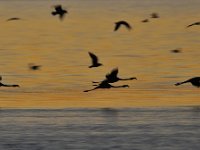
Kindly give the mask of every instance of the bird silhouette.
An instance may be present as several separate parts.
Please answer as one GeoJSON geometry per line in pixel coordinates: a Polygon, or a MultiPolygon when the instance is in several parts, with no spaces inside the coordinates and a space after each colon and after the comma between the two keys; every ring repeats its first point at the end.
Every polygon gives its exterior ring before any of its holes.
{"type": "Polygon", "coordinates": [[[149,19],[145,19],[140,22],[146,23],[149,22],[149,19]]]}
{"type": "MultiPolygon", "coordinates": [[[[10,84],[12,85],[6,84],[4,84],[0,82],[0,87],[2,86],[5,87],[19,87],[19,85],[15,84],[10,84]]],[[[2,76],[0,76],[0,81],[2,80],[2,76]]]]}
{"type": "Polygon", "coordinates": [[[170,51],[173,53],[181,53],[181,49],[174,49],[170,51]]]}
{"type": "Polygon", "coordinates": [[[42,67],[40,65],[36,65],[32,63],[29,63],[28,65],[31,70],[38,70],[42,67]]]}
{"type": "Polygon", "coordinates": [[[88,52],[90,57],[91,57],[92,63],[92,65],[88,67],[90,68],[102,66],[102,64],[98,62],[98,57],[94,54],[90,52],[88,52]]]}
{"type": "Polygon", "coordinates": [[[101,83],[94,88],[89,90],[82,91],[85,92],[87,92],[101,88],[103,89],[116,88],[121,88],[130,87],[127,85],[114,86],[110,84],[109,84],[107,80],[102,80],[104,81],[100,82],[101,83]]]}
{"type": "Polygon", "coordinates": [[[160,16],[156,13],[152,13],[151,16],[151,18],[160,18],[160,16]]]}
{"type": "Polygon", "coordinates": [[[21,19],[17,17],[13,17],[6,20],[8,21],[12,21],[17,20],[21,20],[21,19]]]}
{"type": "Polygon", "coordinates": [[[123,25],[124,26],[129,30],[133,29],[132,28],[129,23],[128,23],[125,21],[117,21],[119,22],[115,22],[115,26],[114,31],[116,31],[123,25]]]}
{"type": "Polygon", "coordinates": [[[68,11],[63,9],[61,5],[57,5],[53,8],[55,8],[55,11],[52,12],[52,15],[56,16],[54,15],[59,15],[59,18],[62,20],[64,17],[67,12],[68,14],[68,11]]]}
{"type": "Polygon", "coordinates": [[[200,25],[200,22],[196,22],[194,23],[193,23],[187,26],[187,28],[195,25],[200,25]]]}
{"type": "MultiPolygon", "coordinates": [[[[118,68],[114,68],[110,73],[106,74],[106,79],[105,79],[108,83],[112,83],[122,80],[131,80],[136,79],[137,81],[137,78],[136,77],[124,78],[120,78],[117,76],[119,71],[118,72],[118,68]]],[[[98,82],[92,82],[95,83],[100,83],[98,82]]]]}
{"type": "Polygon", "coordinates": [[[185,81],[176,83],[175,85],[178,86],[185,83],[189,83],[190,82],[193,86],[200,87],[200,77],[196,77],[189,79],[185,81]]]}

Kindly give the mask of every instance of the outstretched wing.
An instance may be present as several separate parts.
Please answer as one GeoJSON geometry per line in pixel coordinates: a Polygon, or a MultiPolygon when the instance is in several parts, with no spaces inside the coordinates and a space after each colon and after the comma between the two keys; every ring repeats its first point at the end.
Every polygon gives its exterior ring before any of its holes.
{"type": "Polygon", "coordinates": [[[123,22],[123,25],[125,25],[125,27],[129,30],[133,28],[130,26],[131,25],[126,22],[123,22]]]}
{"type": "Polygon", "coordinates": [[[98,62],[98,57],[94,54],[90,52],[88,52],[90,57],[91,57],[92,61],[92,64],[97,64],[98,62]]]}
{"type": "Polygon", "coordinates": [[[20,20],[20,18],[16,17],[11,18],[7,19],[7,21],[20,20]]]}
{"type": "Polygon", "coordinates": [[[118,68],[114,68],[110,73],[106,74],[106,78],[109,79],[109,78],[113,78],[117,77],[118,72],[118,68]]]}
{"type": "Polygon", "coordinates": [[[120,23],[116,23],[115,26],[114,31],[117,31],[119,29],[120,25],[120,23]]]}

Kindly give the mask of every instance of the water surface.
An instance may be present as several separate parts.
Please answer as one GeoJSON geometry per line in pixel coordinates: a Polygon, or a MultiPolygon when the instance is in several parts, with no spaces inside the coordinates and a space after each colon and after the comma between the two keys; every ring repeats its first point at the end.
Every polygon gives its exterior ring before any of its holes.
{"type": "Polygon", "coordinates": [[[200,38],[200,28],[196,26],[186,29],[185,27],[189,24],[200,20],[199,10],[200,0],[162,0],[164,1],[156,0],[100,0],[83,0],[53,1],[45,0],[41,1],[17,0],[11,1],[0,1],[0,7],[1,25],[0,30],[1,34],[0,39],[0,67],[3,78],[3,83],[7,83],[20,84],[20,88],[0,88],[0,107],[18,107],[22,108],[33,107],[49,107],[53,108],[58,107],[94,107],[159,106],[199,105],[199,101],[200,91],[189,84],[178,87],[173,86],[175,83],[199,75],[200,38]],[[119,67],[119,77],[126,77],[136,76],[138,81],[119,82],[114,85],[129,84],[130,89],[120,89],[100,90],[87,93],[83,93],[84,90],[92,88],[91,81],[98,81],[103,79],[105,74],[115,67],[119,67]],[[61,4],[70,12],[62,22],[56,17],[51,16],[51,12],[55,4],[61,4]],[[90,59],[88,55],[88,50],[98,55],[104,66],[97,68],[89,69],[90,59]],[[122,28],[119,32],[113,32],[115,22],[121,20],[126,20],[133,26],[133,30],[129,32],[122,28]],[[152,19],[147,23],[141,23],[141,20],[148,18],[152,12],[156,12],[160,15],[160,19],[152,19]],[[34,63],[42,66],[41,70],[37,71],[32,71],[28,69],[28,63],[34,63]],[[6,22],[6,20],[12,17],[19,17],[23,20],[6,22]],[[171,53],[171,49],[181,48],[183,53],[171,53]]]}
{"type": "Polygon", "coordinates": [[[197,150],[200,145],[199,141],[200,139],[200,111],[199,107],[176,107],[172,108],[139,108],[129,109],[125,108],[117,109],[110,108],[96,109],[97,108],[84,109],[86,108],[78,109],[0,109],[0,149],[9,150],[38,150],[36,149],[45,150],[53,150],[57,149],[61,150],[68,149],[72,149],[91,150],[96,149],[101,150],[105,149],[114,150],[173,150],[197,150]]]}

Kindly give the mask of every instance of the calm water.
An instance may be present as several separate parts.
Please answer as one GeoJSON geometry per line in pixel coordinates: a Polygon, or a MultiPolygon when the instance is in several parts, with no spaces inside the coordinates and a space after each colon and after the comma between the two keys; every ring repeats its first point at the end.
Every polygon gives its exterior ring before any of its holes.
{"type": "Polygon", "coordinates": [[[200,1],[198,0],[134,0],[83,0],[54,1],[46,0],[40,1],[17,0],[0,1],[0,68],[3,79],[2,83],[19,84],[20,88],[0,88],[0,107],[53,107],[105,107],[150,106],[195,105],[200,104],[199,98],[200,94],[199,89],[194,88],[189,84],[178,87],[174,87],[174,83],[185,80],[191,77],[199,76],[200,36],[200,27],[196,26],[186,29],[187,25],[197,21],[200,17],[199,9],[200,1]],[[114,85],[128,84],[131,88],[125,89],[99,90],[88,93],[81,92],[92,87],[91,81],[98,81],[103,79],[105,74],[115,67],[119,67],[119,77],[130,77],[135,76],[139,79],[136,81],[120,82],[114,85]],[[61,4],[70,12],[62,22],[56,17],[51,16],[51,12],[55,4],[61,4]],[[88,55],[88,50],[98,55],[104,66],[97,68],[89,69],[90,59],[88,55]],[[126,19],[134,28],[130,32],[123,28],[117,32],[113,32],[114,22],[126,19]],[[160,19],[152,19],[147,23],[141,23],[141,20],[148,18],[152,12],[156,12],[160,15],[160,19]],[[42,66],[41,70],[37,71],[31,71],[28,67],[28,63],[34,63],[42,66]],[[170,52],[171,49],[182,48],[182,53],[175,54],[170,52]],[[6,22],[9,17],[19,17],[23,20],[6,22]]]}
{"type": "Polygon", "coordinates": [[[62,150],[66,149],[95,150],[93,149],[102,150],[171,150],[198,150],[200,146],[200,107],[183,107],[178,108],[174,107],[175,108],[145,108],[123,109],[114,109],[110,108],[98,109],[51,109],[53,110],[45,109],[32,109],[28,110],[14,109],[0,109],[0,149],[5,150],[53,150],[57,149],[62,150]]]}

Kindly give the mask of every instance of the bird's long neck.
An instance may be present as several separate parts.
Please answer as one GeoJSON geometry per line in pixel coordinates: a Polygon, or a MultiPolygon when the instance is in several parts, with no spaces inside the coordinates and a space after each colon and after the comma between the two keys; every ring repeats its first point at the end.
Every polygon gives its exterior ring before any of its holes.
{"type": "Polygon", "coordinates": [[[100,87],[95,87],[95,88],[83,91],[83,92],[87,92],[95,90],[99,88],[100,87]]]}
{"type": "Polygon", "coordinates": [[[188,79],[187,81],[179,82],[174,85],[178,86],[182,84],[190,82],[188,79]]]}
{"type": "Polygon", "coordinates": [[[0,82],[0,86],[9,87],[19,87],[19,85],[14,85],[16,84],[12,85],[9,85],[1,83],[0,82]]]}
{"type": "Polygon", "coordinates": [[[123,81],[127,80],[131,80],[135,79],[136,81],[136,78],[134,77],[130,77],[132,78],[119,78],[119,80],[125,80],[123,81]]]}

